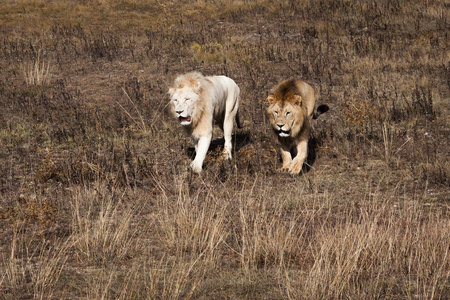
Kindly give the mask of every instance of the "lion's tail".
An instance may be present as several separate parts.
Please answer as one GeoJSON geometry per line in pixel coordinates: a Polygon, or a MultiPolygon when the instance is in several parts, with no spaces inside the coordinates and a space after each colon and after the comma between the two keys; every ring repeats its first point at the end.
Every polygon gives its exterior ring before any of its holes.
{"type": "Polygon", "coordinates": [[[318,107],[316,111],[313,116],[313,119],[317,119],[320,115],[328,111],[329,109],[330,108],[326,105],[325,104],[318,106],[318,107]]]}
{"type": "Polygon", "coordinates": [[[238,110],[235,116],[235,118],[237,125],[238,128],[241,129],[244,127],[242,123],[240,122],[239,111],[240,110],[238,110]]]}

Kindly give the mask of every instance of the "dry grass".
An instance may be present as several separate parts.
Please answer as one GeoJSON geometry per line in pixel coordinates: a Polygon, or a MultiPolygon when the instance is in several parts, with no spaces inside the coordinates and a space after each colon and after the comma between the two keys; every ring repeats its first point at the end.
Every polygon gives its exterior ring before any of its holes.
{"type": "Polygon", "coordinates": [[[0,166],[0,299],[391,299],[446,299],[450,293],[449,140],[448,2],[444,1],[204,1],[167,1],[109,0],[84,1],[11,0],[1,4],[0,14],[0,166]],[[220,129],[216,131],[201,177],[188,171],[194,148],[167,110],[167,89],[177,74],[194,70],[231,76],[242,90],[241,118],[247,127],[235,131],[233,161],[228,164],[218,159],[222,145],[220,129]],[[266,92],[280,81],[290,77],[298,77],[314,85],[319,104],[327,103],[331,110],[314,122],[307,167],[300,176],[293,177],[273,171],[281,164],[264,113],[266,92]]]}
{"type": "Polygon", "coordinates": [[[41,86],[45,85],[49,82],[49,78],[50,62],[44,63],[46,62],[41,62],[40,57],[40,53],[38,53],[37,56],[33,62],[24,63],[23,68],[23,72],[25,81],[28,86],[41,86]]]}

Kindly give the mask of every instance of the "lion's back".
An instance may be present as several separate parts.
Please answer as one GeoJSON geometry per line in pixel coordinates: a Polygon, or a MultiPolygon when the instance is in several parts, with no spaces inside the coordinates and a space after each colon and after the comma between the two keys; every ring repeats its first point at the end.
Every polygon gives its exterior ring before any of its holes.
{"type": "Polygon", "coordinates": [[[234,80],[226,76],[222,75],[217,75],[219,76],[211,76],[206,78],[211,81],[214,86],[215,89],[220,93],[228,93],[230,92],[239,93],[240,91],[238,86],[234,80]]]}
{"type": "Polygon", "coordinates": [[[298,81],[297,80],[296,85],[300,94],[302,98],[302,102],[306,107],[308,116],[311,117],[313,113],[315,104],[315,97],[314,90],[311,85],[303,81],[298,81]]]}
{"type": "Polygon", "coordinates": [[[215,109],[215,115],[221,114],[225,114],[226,111],[232,111],[234,106],[239,106],[240,94],[240,90],[238,86],[233,79],[222,75],[212,76],[206,78],[211,84],[211,91],[213,94],[210,98],[215,109]]]}

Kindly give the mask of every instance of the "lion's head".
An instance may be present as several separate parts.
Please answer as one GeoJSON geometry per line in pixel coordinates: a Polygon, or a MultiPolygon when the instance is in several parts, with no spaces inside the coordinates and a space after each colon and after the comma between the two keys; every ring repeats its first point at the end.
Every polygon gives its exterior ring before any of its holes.
{"type": "Polygon", "coordinates": [[[174,82],[174,86],[169,89],[169,94],[171,99],[170,103],[175,116],[179,121],[181,125],[186,126],[191,125],[197,118],[199,111],[197,103],[201,97],[203,75],[197,72],[191,72],[177,77],[174,82]]]}
{"type": "Polygon", "coordinates": [[[278,136],[283,138],[290,137],[294,138],[298,135],[302,128],[304,121],[304,113],[301,106],[301,96],[297,95],[290,95],[289,97],[282,99],[279,98],[274,95],[269,95],[268,99],[269,105],[267,111],[271,125],[273,130],[278,136]]]}

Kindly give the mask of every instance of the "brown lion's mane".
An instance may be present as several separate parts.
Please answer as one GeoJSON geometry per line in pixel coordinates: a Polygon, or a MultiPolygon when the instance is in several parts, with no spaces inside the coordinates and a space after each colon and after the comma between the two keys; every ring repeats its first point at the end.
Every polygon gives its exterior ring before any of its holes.
{"type": "Polygon", "coordinates": [[[299,96],[300,92],[296,83],[296,79],[290,79],[285,81],[284,81],[279,85],[272,90],[269,95],[270,95],[275,99],[280,102],[281,107],[282,106],[286,103],[289,103],[294,104],[296,97],[293,96],[299,96]]]}

